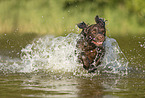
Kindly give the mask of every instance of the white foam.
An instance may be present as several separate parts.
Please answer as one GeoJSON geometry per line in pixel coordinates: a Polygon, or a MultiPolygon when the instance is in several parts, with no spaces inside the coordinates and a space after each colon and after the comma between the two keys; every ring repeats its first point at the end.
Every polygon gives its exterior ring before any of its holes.
{"type": "MultiPolygon", "coordinates": [[[[16,61],[14,60],[10,60],[4,63],[0,63],[3,67],[1,67],[0,71],[3,71],[4,68],[6,72],[7,71],[11,70],[11,72],[22,72],[26,73],[33,72],[41,72],[39,71],[48,72],[58,73],[61,72],[71,72],[75,75],[81,74],[85,75],[88,73],[82,68],[82,64],[79,64],[77,58],[77,54],[76,56],[75,51],[77,51],[76,47],[76,43],[78,38],[78,34],[70,33],[65,37],[61,36],[57,37],[46,35],[45,37],[39,38],[34,40],[32,44],[29,44],[23,49],[22,50],[21,58],[20,59],[16,61]],[[11,68],[7,67],[10,66],[11,68]]],[[[111,38],[107,38],[105,44],[106,42],[106,53],[101,66],[99,67],[98,72],[103,71],[101,72],[113,73],[117,73],[126,74],[127,70],[128,61],[127,60],[123,53],[120,49],[115,39],[111,38]]]]}
{"type": "Polygon", "coordinates": [[[59,36],[61,37],[46,36],[35,41],[31,44],[27,45],[28,46],[24,49],[22,49],[23,54],[21,58],[24,65],[25,65],[25,69],[24,69],[21,71],[28,72],[35,71],[41,69],[45,70],[46,71],[62,71],[69,72],[74,71],[77,67],[78,63],[77,62],[77,56],[75,54],[76,47],[77,34],[75,34],[71,33],[65,37],[59,36]]]}

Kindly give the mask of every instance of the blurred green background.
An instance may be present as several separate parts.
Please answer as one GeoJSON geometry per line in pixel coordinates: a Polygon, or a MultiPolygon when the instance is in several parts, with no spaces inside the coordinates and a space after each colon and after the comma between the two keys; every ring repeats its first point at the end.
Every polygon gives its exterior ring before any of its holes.
{"type": "Polygon", "coordinates": [[[50,34],[57,35],[62,35],[67,34],[71,32],[78,33],[77,30],[76,24],[82,21],[84,21],[87,23],[91,24],[95,23],[94,18],[97,15],[108,20],[106,24],[107,30],[107,34],[112,36],[113,35],[124,35],[122,36],[129,34],[139,34],[144,33],[145,29],[145,0],[0,0],[0,33],[2,34],[6,34],[11,33],[15,34],[34,33],[38,35],[50,34]]]}
{"type": "MultiPolygon", "coordinates": [[[[75,25],[83,21],[87,23],[88,24],[94,24],[95,22],[94,18],[97,15],[109,21],[106,22],[107,36],[111,37],[115,37],[115,38],[123,50],[122,46],[130,50],[131,46],[127,42],[131,39],[132,41],[133,36],[144,36],[145,34],[145,0],[0,0],[0,53],[1,55],[16,56],[20,54],[21,53],[21,49],[25,47],[26,45],[31,43],[36,37],[38,37],[46,35],[64,36],[72,32],[75,33],[79,33],[82,31],[78,31],[78,27],[75,25]]],[[[133,39],[136,40],[138,39],[133,39]]]]}

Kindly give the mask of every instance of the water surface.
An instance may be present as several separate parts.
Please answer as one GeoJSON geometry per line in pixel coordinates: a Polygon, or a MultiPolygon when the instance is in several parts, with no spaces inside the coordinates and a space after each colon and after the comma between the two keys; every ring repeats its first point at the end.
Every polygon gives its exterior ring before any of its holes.
{"type": "Polygon", "coordinates": [[[141,98],[145,97],[145,63],[144,59],[145,51],[144,53],[145,47],[145,35],[117,37],[111,38],[107,38],[107,48],[106,55],[103,61],[103,63],[96,72],[97,73],[89,74],[82,67],[82,65],[77,62],[76,47],[75,47],[78,36],[77,34],[72,33],[64,37],[62,36],[56,37],[48,35],[39,38],[35,38],[31,43],[29,42],[23,46],[26,47],[21,48],[19,52],[15,50],[15,54],[20,56],[12,56],[11,53],[12,52],[11,48],[5,48],[5,51],[8,51],[10,53],[4,53],[2,47],[1,50],[2,54],[0,56],[0,94],[1,98],[6,98],[13,97],[17,98],[24,97],[30,97],[34,98],[36,97],[40,98],[55,97],[62,98],[66,97],[67,98],[71,97],[78,98],[137,98],[141,98]]]}

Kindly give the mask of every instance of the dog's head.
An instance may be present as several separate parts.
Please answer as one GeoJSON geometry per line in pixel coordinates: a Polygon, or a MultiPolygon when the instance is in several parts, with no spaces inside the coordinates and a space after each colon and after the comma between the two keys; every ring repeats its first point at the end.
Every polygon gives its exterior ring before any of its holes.
{"type": "Polygon", "coordinates": [[[105,22],[101,17],[100,19],[97,15],[95,18],[96,24],[91,25],[89,26],[87,25],[83,22],[78,24],[78,26],[81,30],[82,29],[81,35],[82,33],[85,37],[87,41],[87,42],[95,44],[97,46],[102,46],[104,41],[105,41],[106,31],[105,26],[105,22]]]}

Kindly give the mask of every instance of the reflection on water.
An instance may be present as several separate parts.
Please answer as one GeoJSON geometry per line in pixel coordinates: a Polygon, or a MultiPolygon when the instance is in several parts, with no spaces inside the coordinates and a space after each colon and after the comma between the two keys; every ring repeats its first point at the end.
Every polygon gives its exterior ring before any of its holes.
{"type": "Polygon", "coordinates": [[[87,98],[93,98],[91,97],[100,98],[117,98],[121,98],[125,97],[126,98],[131,98],[129,97],[135,98],[139,97],[140,98],[144,97],[144,91],[145,85],[144,81],[145,79],[143,74],[138,74],[139,78],[135,76],[136,74],[129,75],[125,77],[121,76],[109,75],[103,74],[105,75],[100,75],[92,77],[93,78],[87,77],[80,77],[74,76],[70,74],[65,74],[51,76],[47,74],[43,73],[31,74],[33,73],[30,74],[8,74],[2,75],[1,73],[0,80],[0,94],[2,98],[5,97],[7,98],[12,97],[51,97],[49,98],[56,97],[63,97],[87,98]]]}
{"type": "Polygon", "coordinates": [[[104,63],[100,66],[99,71],[93,74],[88,74],[82,67],[82,65],[77,62],[77,58],[75,54],[75,46],[77,38],[77,34],[70,34],[65,37],[59,37],[47,36],[40,38],[34,40],[32,44],[28,44],[26,47],[22,49],[22,54],[20,58],[10,58],[6,55],[0,56],[0,95],[2,98],[17,97],[51,97],[55,97],[62,98],[66,97],[83,98],[114,98],[137,98],[137,97],[141,98],[145,97],[144,93],[145,91],[145,72],[144,63],[145,65],[144,56],[144,47],[143,47],[145,38],[141,37],[137,37],[130,36],[125,38],[121,38],[121,41],[119,36],[114,39],[108,38],[106,43],[107,51],[106,56],[104,60],[104,63]],[[129,64],[127,67],[126,65],[129,60],[129,64]],[[120,46],[123,51],[121,53],[120,46]],[[126,60],[125,56],[127,57],[128,61],[126,60]],[[117,42],[119,42],[119,47],[117,43],[117,42]]]}

